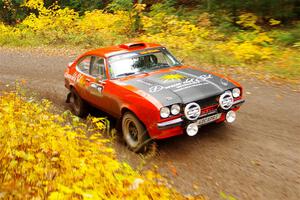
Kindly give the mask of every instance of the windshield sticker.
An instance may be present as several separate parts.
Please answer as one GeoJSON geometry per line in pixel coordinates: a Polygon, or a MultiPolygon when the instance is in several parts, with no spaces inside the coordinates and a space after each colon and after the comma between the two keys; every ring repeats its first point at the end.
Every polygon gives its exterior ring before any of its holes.
{"type": "Polygon", "coordinates": [[[139,52],[140,55],[144,55],[147,54],[160,52],[160,50],[158,49],[153,49],[151,50],[150,50],[139,52]]]}
{"type": "Polygon", "coordinates": [[[135,53],[129,53],[113,56],[108,59],[110,60],[108,61],[113,62],[124,59],[128,59],[129,57],[129,59],[133,57],[138,56],[138,54],[134,52],[135,53]]]}

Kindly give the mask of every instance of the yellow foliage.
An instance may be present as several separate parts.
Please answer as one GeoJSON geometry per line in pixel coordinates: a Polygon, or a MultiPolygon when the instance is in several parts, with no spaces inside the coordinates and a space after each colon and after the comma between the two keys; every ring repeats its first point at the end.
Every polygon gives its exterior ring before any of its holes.
{"type": "Polygon", "coordinates": [[[253,40],[253,43],[260,45],[260,44],[269,43],[273,42],[273,39],[266,34],[268,33],[262,32],[264,33],[260,33],[256,34],[253,40]]]}
{"type": "Polygon", "coordinates": [[[19,93],[10,92],[1,94],[0,95],[0,193],[2,198],[7,199],[124,199],[185,199],[162,184],[157,184],[164,181],[158,174],[151,172],[152,176],[146,175],[144,176],[140,175],[125,163],[117,161],[114,151],[106,145],[107,141],[98,133],[104,131],[106,121],[102,119],[92,118],[87,118],[87,123],[83,123],[71,114],[65,113],[61,115],[50,113],[51,103],[45,99],[41,103],[29,100],[19,93]],[[92,135],[90,138],[85,135],[92,135]]]}
{"type": "Polygon", "coordinates": [[[269,22],[271,26],[275,26],[280,24],[281,22],[281,21],[273,19],[270,19],[269,22]]]}
{"type": "MultiPolygon", "coordinates": [[[[23,6],[34,7],[32,8],[37,8],[39,12],[38,15],[31,13],[22,23],[22,25],[27,27],[30,29],[34,30],[36,33],[46,35],[51,38],[51,37],[55,37],[59,38],[64,36],[64,35],[73,31],[72,27],[74,23],[79,18],[79,14],[73,10],[68,8],[61,9],[58,5],[54,4],[53,6],[48,9],[44,8],[42,3],[37,5],[32,3],[33,2],[29,1],[23,6]]],[[[31,0],[34,2],[37,0],[31,0]]]]}
{"type": "Polygon", "coordinates": [[[224,51],[230,52],[238,59],[242,61],[249,61],[265,59],[269,59],[273,53],[273,51],[272,49],[268,47],[264,47],[257,45],[250,41],[245,41],[241,43],[233,40],[229,42],[226,42],[228,43],[218,45],[217,48],[221,49],[224,51]]]}
{"type": "Polygon", "coordinates": [[[45,10],[44,5],[44,0],[25,0],[22,6],[27,7],[31,9],[35,9],[39,11],[43,10],[44,8],[45,10]]]}
{"type": "Polygon", "coordinates": [[[134,5],[134,10],[138,13],[140,13],[145,10],[146,6],[146,4],[144,4],[138,3],[134,5]]]}
{"type": "Polygon", "coordinates": [[[257,26],[256,23],[258,19],[258,17],[252,13],[245,13],[239,16],[239,20],[236,23],[241,25],[242,26],[246,28],[253,28],[255,30],[260,31],[261,29],[261,27],[257,26]]]}
{"type": "MultiPolygon", "coordinates": [[[[201,27],[191,23],[191,22],[184,20],[180,20],[177,16],[173,15],[168,15],[164,13],[160,13],[153,17],[149,17],[145,16],[142,19],[143,28],[146,33],[139,38],[142,40],[164,44],[173,49],[182,50],[183,55],[187,55],[191,51],[207,48],[207,46],[205,47],[206,40],[211,39],[218,39],[223,37],[219,34],[208,26],[203,26],[201,27]]],[[[207,21],[209,20],[206,16],[205,20],[208,25],[211,25],[207,21]]]]}
{"type": "Polygon", "coordinates": [[[251,13],[246,13],[239,16],[240,19],[237,23],[243,26],[243,27],[255,29],[251,32],[242,32],[238,35],[231,36],[228,41],[218,45],[216,47],[224,52],[228,52],[234,55],[234,57],[240,61],[245,62],[251,62],[271,59],[274,54],[276,53],[274,48],[270,45],[272,44],[273,40],[266,32],[262,32],[262,29],[256,24],[258,17],[251,13]]]}
{"type": "Polygon", "coordinates": [[[84,17],[76,24],[78,30],[87,34],[105,34],[104,38],[110,36],[108,35],[121,34],[125,34],[129,32],[130,30],[130,22],[129,17],[127,13],[123,11],[115,12],[114,14],[110,13],[107,13],[101,10],[92,10],[94,11],[89,11],[85,13],[84,17]]]}
{"type": "Polygon", "coordinates": [[[18,37],[20,37],[21,33],[21,30],[16,28],[4,25],[1,21],[0,23],[0,29],[1,35],[0,33],[0,38],[13,37],[13,36],[18,37]]]}

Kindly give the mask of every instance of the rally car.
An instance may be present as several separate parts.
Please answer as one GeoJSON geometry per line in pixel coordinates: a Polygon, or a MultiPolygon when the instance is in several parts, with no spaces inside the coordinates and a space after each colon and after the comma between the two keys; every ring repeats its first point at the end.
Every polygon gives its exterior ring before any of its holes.
{"type": "Polygon", "coordinates": [[[163,46],[157,44],[137,42],[93,50],[82,55],[68,66],[64,73],[65,85],[70,91],[67,99],[75,115],[82,116],[86,115],[86,106],[89,104],[111,115],[119,120],[124,138],[129,148],[136,152],[141,151],[152,139],[162,139],[183,134],[193,136],[197,134],[199,127],[211,123],[220,123],[225,121],[232,123],[236,118],[236,112],[244,101],[242,97],[243,91],[240,84],[230,79],[197,67],[185,66],[180,62],[163,46]]]}

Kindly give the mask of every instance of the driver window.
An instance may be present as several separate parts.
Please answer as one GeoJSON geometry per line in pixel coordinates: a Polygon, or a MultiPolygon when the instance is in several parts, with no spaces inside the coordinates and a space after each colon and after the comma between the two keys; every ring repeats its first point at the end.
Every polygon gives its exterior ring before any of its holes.
{"type": "Polygon", "coordinates": [[[95,77],[101,77],[102,80],[105,80],[106,78],[105,68],[105,64],[104,59],[99,57],[95,57],[93,64],[91,65],[90,74],[91,75],[95,77]]]}
{"type": "Polygon", "coordinates": [[[77,66],[78,66],[78,69],[82,72],[88,74],[91,61],[91,56],[87,56],[87,57],[82,58],[77,66]]]}

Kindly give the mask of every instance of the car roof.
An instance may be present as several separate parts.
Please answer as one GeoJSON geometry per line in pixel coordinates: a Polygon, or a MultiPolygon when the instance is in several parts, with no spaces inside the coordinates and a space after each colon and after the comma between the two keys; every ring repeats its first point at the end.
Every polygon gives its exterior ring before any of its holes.
{"type": "Polygon", "coordinates": [[[90,51],[86,52],[85,55],[95,55],[103,57],[109,57],[111,56],[129,52],[151,48],[159,47],[163,47],[161,45],[152,43],[139,42],[135,42],[133,43],[129,43],[121,44],[116,46],[112,46],[108,47],[100,48],[90,51]]]}

